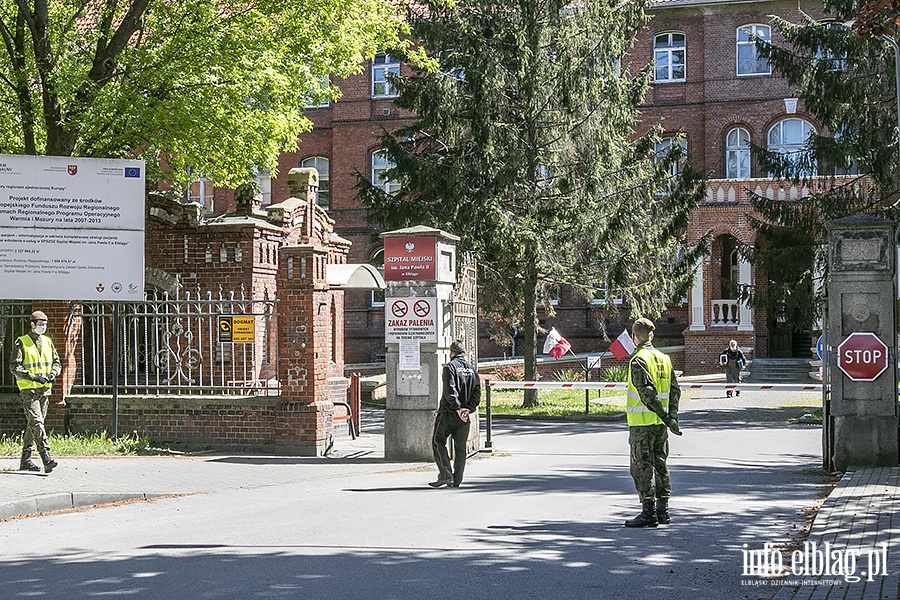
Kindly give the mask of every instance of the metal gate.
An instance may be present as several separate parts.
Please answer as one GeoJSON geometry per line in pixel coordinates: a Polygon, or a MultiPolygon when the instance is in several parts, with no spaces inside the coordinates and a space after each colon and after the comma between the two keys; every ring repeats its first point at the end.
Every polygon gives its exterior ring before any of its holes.
{"type": "Polygon", "coordinates": [[[214,298],[212,292],[149,292],[144,302],[86,302],[73,308],[72,321],[80,323],[80,374],[73,387],[74,393],[111,394],[115,378],[120,394],[192,395],[215,394],[276,395],[280,392],[277,376],[277,299],[247,297],[243,288],[237,293],[220,290],[214,298]],[[253,317],[252,342],[220,342],[220,318],[235,315],[253,317]]]}
{"type": "Polygon", "coordinates": [[[464,256],[463,264],[459,270],[457,283],[454,290],[452,317],[453,321],[453,338],[464,342],[467,356],[472,364],[477,364],[478,354],[478,346],[477,327],[478,323],[477,306],[477,263],[472,252],[467,252],[464,256]]]}

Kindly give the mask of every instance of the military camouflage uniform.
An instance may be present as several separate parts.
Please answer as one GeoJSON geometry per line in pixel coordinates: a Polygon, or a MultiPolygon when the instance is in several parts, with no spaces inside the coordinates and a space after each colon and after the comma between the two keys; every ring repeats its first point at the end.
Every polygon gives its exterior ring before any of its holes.
{"type": "MultiPolygon", "coordinates": [[[[641,501],[670,497],[670,479],[666,463],[668,455],[668,429],[666,423],[661,424],[629,427],[629,434],[631,474],[641,501]]],[[[667,412],[658,398],[656,388],[644,361],[633,354],[630,360],[630,365],[632,381],[639,394],[641,402],[664,421],[677,420],[680,395],[680,390],[673,370],[671,374],[671,387],[667,412]]],[[[642,348],[653,348],[649,341],[635,349],[635,353],[642,348]]]]}

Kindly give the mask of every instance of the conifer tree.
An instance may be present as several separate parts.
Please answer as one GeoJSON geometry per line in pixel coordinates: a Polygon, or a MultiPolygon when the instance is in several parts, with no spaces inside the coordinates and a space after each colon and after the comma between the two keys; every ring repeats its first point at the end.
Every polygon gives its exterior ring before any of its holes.
{"type": "MultiPolygon", "coordinates": [[[[702,178],[687,166],[679,142],[657,155],[658,127],[643,135],[635,135],[635,107],[642,101],[650,79],[650,68],[621,68],[619,59],[627,54],[636,31],[646,23],[645,3],[592,0],[574,5],[562,0],[462,0],[452,3],[428,0],[423,11],[409,17],[413,36],[437,64],[437,68],[393,80],[400,94],[396,104],[417,114],[414,125],[383,135],[382,145],[395,167],[387,174],[402,186],[392,195],[359,177],[359,197],[369,208],[370,221],[386,229],[425,223],[461,236],[461,249],[474,251],[479,263],[480,304],[487,313],[516,323],[524,333],[525,379],[536,379],[537,313],[542,302],[550,309],[548,292],[560,285],[574,286],[589,298],[597,294],[609,300],[621,296],[636,316],[659,316],[667,299],[680,298],[691,282],[691,273],[700,249],[681,246],[689,214],[703,194],[702,178]]],[[[525,405],[536,404],[536,395],[526,394],[525,405]]]]}
{"type": "Polygon", "coordinates": [[[798,331],[808,331],[820,315],[822,284],[827,267],[825,222],[859,212],[896,220],[900,180],[897,175],[898,153],[897,102],[893,50],[891,44],[877,37],[898,13],[871,11],[858,13],[865,18],[851,27],[848,22],[857,14],[855,2],[826,0],[829,18],[820,20],[807,16],[798,24],[775,18],[773,24],[785,42],[775,45],[757,42],[760,54],[795,88],[807,111],[815,117],[819,125],[802,150],[793,154],[779,154],[757,147],[756,152],[761,168],[772,176],[808,186],[813,192],[801,199],[787,201],[756,196],[751,203],[761,217],[753,220],[760,242],[750,253],[750,258],[767,280],[766,285],[743,290],[743,296],[775,318],[782,317],[798,331]],[[815,177],[820,185],[810,185],[815,177]]]}

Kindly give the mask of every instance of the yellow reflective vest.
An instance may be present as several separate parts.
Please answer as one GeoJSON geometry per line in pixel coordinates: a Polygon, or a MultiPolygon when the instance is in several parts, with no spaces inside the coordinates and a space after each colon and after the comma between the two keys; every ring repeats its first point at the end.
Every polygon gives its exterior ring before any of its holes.
{"type": "MultiPolygon", "coordinates": [[[[41,335],[41,347],[40,352],[31,336],[26,334],[17,339],[22,350],[22,365],[33,375],[41,374],[50,375],[53,364],[53,344],[49,337],[41,335]]],[[[51,388],[51,383],[42,383],[17,376],[17,385],[19,390],[35,388],[51,388]]]]}
{"type": "MultiPolygon", "coordinates": [[[[658,398],[664,409],[668,410],[671,382],[672,365],[669,357],[655,348],[641,348],[633,355],[632,359],[639,358],[646,364],[648,372],[657,391],[658,398]]],[[[655,413],[642,402],[637,389],[632,380],[632,370],[629,364],[626,409],[627,422],[629,426],[650,426],[664,423],[659,416],[655,413]]]]}

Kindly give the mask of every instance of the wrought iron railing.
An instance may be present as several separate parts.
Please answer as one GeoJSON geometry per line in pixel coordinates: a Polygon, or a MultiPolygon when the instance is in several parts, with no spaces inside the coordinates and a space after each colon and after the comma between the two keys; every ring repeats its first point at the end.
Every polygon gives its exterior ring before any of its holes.
{"type": "Polygon", "coordinates": [[[73,309],[72,322],[80,337],[80,363],[73,393],[110,394],[115,384],[120,394],[195,395],[211,394],[276,395],[281,393],[277,377],[277,303],[276,299],[247,297],[243,291],[226,293],[221,288],[217,295],[207,292],[148,293],[147,300],[139,302],[84,302],[73,309]],[[245,331],[241,334],[249,341],[222,341],[220,334],[221,317],[244,316],[245,331]],[[249,333],[245,330],[251,322],[252,329],[249,333]]]}

